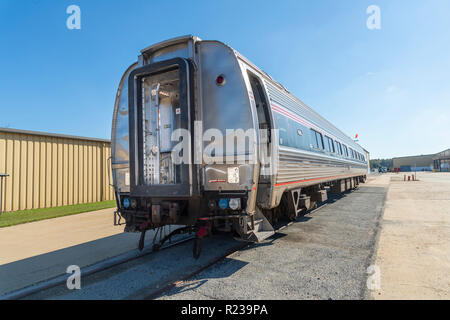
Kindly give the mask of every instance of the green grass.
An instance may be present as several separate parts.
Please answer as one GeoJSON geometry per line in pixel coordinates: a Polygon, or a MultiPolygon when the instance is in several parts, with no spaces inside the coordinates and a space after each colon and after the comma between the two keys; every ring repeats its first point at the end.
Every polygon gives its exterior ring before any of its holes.
{"type": "Polygon", "coordinates": [[[0,216],[0,228],[10,226],[41,220],[77,214],[92,211],[115,207],[117,203],[113,200],[109,200],[111,201],[106,201],[90,203],[56,207],[49,208],[35,209],[19,211],[7,212],[3,212],[0,216]]]}

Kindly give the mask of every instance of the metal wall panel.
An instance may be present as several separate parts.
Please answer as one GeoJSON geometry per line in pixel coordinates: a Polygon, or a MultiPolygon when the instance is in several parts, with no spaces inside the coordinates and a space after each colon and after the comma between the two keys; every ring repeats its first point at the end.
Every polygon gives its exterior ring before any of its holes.
{"type": "Polygon", "coordinates": [[[110,156],[110,142],[106,140],[67,136],[0,128],[0,173],[5,173],[11,175],[4,180],[2,211],[6,212],[12,211],[95,202],[114,199],[113,188],[109,186],[107,161],[110,156]]]}
{"type": "Polygon", "coordinates": [[[401,166],[422,167],[432,167],[433,165],[433,157],[437,156],[434,154],[428,154],[430,155],[423,155],[413,156],[401,157],[393,158],[393,167],[396,168],[400,168],[401,166]]]}

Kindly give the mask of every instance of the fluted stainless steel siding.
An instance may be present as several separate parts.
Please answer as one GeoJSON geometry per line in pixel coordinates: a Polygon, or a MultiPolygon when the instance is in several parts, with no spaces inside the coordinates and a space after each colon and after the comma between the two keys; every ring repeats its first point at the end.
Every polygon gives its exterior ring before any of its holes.
{"type": "Polygon", "coordinates": [[[314,179],[316,181],[323,177],[326,180],[335,180],[342,178],[358,175],[364,175],[366,172],[366,166],[363,164],[356,164],[349,161],[334,159],[331,157],[324,156],[298,150],[299,151],[288,148],[280,147],[279,152],[279,157],[278,172],[276,176],[276,184],[282,184],[290,182],[302,181],[309,182],[314,179]]]}
{"type": "MultiPolygon", "coordinates": [[[[355,160],[334,157],[323,154],[279,146],[278,169],[275,181],[276,186],[289,183],[301,183],[301,181],[307,182],[312,185],[311,181],[318,182],[336,180],[342,178],[366,174],[366,164],[355,160]]],[[[353,149],[358,151],[364,153],[363,149],[341,131],[294,96],[286,91],[281,89],[272,82],[265,79],[265,84],[271,104],[283,107],[298,116],[320,129],[330,136],[337,138],[353,149]]]]}

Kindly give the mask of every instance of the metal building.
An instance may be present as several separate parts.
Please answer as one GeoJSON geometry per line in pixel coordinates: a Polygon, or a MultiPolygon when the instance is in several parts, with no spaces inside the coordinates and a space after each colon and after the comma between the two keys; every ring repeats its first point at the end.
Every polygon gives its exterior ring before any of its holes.
{"type": "Polygon", "coordinates": [[[429,154],[427,155],[408,156],[393,158],[393,168],[399,168],[401,172],[417,171],[432,171],[433,167],[433,160],[434,154],[429,154]]]}
{"type": "Polygon", "coordinates": [[[109,186],[107,161],[110,156],[110,140],[81,137],[12,129],[0,128],[0,174],[9,174],[3,180],[2,211],[11,211],[59,206],[101,201],[114,199],[113,189],[109,186]]]}
{"type": "Polygon", "coordinates": [[[401,157],[393,158],[393,167],[399,169],[403,172],[416,171],[450,171],[450,149],[446,150],[436,154],[421,155],[401,157]]]}
{"type": "Polygon", "coordinates": [[[450,171],[450,148],[446,150],[436,154],[433,158],[433,166],[435,171],[448,172],[450,171]]]}

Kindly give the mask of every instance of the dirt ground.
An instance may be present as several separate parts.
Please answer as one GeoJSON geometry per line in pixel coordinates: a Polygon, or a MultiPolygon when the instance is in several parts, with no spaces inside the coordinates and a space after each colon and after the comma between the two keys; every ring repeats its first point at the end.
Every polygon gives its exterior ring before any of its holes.
{"type": "Polygon", "coordinates": [[[372,297],[376,299],[450,299],[450,173],[437,173],[417,172],[418,181],[403,181],[403,175],[412,173],[386,174],[372,177],[368,182],[369,185],[379,185],[390,184],[386,200],[375,264],[380,268],[381,282],[381,289],[372,291],[372,297]]]}

